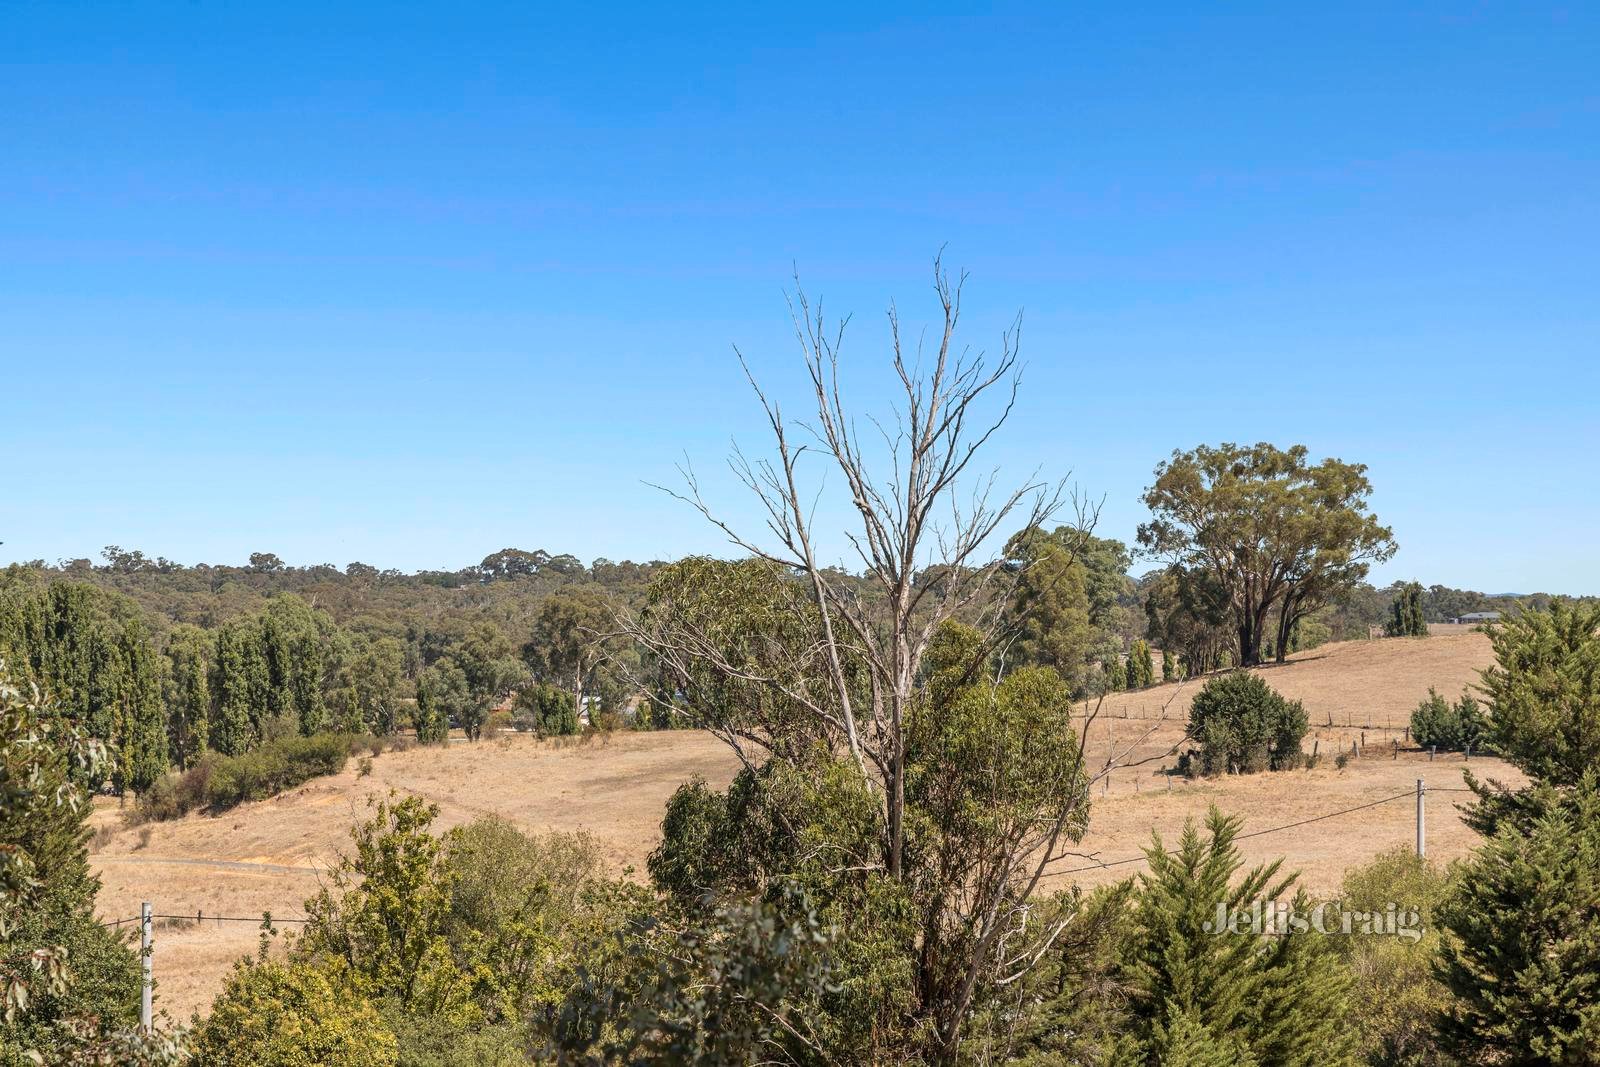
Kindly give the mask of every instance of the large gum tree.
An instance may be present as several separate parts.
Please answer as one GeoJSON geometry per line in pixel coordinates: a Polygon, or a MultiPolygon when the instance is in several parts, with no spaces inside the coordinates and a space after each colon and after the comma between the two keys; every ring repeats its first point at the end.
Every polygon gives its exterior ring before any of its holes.
{"type": "Polygon", "coordinates": [[[1365,578],[1371,564],[1389,559],[1397,549],[1390,530],[1381,525],[1369,506],[1371,488],[1364,465],[1328,458],[1313,466],[1304,445],[1281,449],[1265,442],[1247,446],[1227,443],[1177,452],[1158,466],[1143,499],[1154,517],[1138,529],[1138,540],[1146,557],[1166,561],[1181,579],[1207,583],[1221,592],[1236,636],[1238,663],[1247,667],[1261,662],[1263,640],[1271,634],[1276,610],[1275,652],[1281,662],[1298,619],[1347,592],[1365,578]]]}

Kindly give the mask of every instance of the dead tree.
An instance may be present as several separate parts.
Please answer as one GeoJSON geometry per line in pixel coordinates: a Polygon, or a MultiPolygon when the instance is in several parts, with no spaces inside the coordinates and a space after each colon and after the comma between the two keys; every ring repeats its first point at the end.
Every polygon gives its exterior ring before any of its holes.
{"type": "Polygon", "coordinates": [[[754,460],[736,447],[729,463],[762,505],[770,540],[736,530],[705,502],[691,468],[683,468],[687,491],[677,492],[743,550],[792,570],[807,583],[820,618],[823,651],[840,725],[851,759],[882,790],[886,830],[886,868],[899,877],[903,850],[904,726],[925,650],[940,624],[991,594],[1002,562],[984,551],[1003,524],[1041,525],[1060,509],[1060,489],[1033,481],[997,494],[995,471],[983,474],[970,494],[957,493],[978,452],[1008,418],[1020,386],[1017,344],[1021,317],[1002,336],[1002,351],[993,362],[957,346],[963,276],[953,283],[937,259],[933,279],[943,318],[935,345],[906,346],[897,309],[889,309],[893,370],[901,393],[891,424],[869,420],[886,447],[885,472],[873,469],[845,401],[839,370],[846,319],[829,331],[820,304],[814,309],[798,286],[789,306],[812,392],[814,421],[791,423],[753,376],[743,354],[735,350],[768,420],[776,455],[754,460]],[[821,453],[844,480],[859,526],[844,533],[878,596],[862,598],[819,558],[810,514],[817,494],[807,489],[801,465],[808,453],[821,453]],[[870,685],[863,703],[845,677],[845,662],[852,657],[865,664],[870,685]],[[978,403],[993,392],[999,409],[983,416],[978,403]]]}
{"type": "MultiPolygon", "coordinates": [[[[669,492],[692,505],[741,549],[798,577],[808,602],[804,670],[729,663],[708,634],[654,631],[630,619],[628,632],[661,662],[686,668],[686,658],[746,683],[768,685],[815,722],[817,735],[834,739],[880,800],[883,831],[881,868],[889,878],[903,878],[908,719],[917,698],[924,656],[939,627],[954,617],[976,618],[989,650],[999,651],[1015,621],[1004,613],[1011,581],[993,537],[1003,529],[1042,526],[1063,507],[1062,486],[1031,479],[1011,490],[998,489],[996,472],[974,468],[979,452],[1008,418],[1019,392],[1018,320],[1003,334],[1001,351],[993,360],[958,346],[962,277],[953,283],[936,259],[933,276],[943,322],[908,344],[896,309],[888,312],[897,401],[890,420],[865,419],[875,437],[864,448],[840,378],[844,321],[833,330],[798,288],[789,305],[810,388],[806,420],[790,422],[738,355],[772,432],[772,454],[756,459],[736,447],[729,462],[765,511],[765,535],[736,529],[706,502],[691,468],[682,469],[687,488],[669,492]],[[822,562],[812,519],[816,498],[810,456],[844,484],[855,518],[845,536],[861,567],[857,576],[822,562]]],[[[969,930],[971,938],[941,1004],[931,1006],[942,1060],[955,1057],[965,1016],[979,984],[1015,982],[1042,957],[1061,930],[1035,930],[1027,899],[1077,839],[1073,828],[1087,812],[1088,787],[1101,774],[1080,765],[1085,785],[999,836],[980,873],[949,892],[940,921],[969,930]]],[[[762,732],[723,722],[719,732],[749,765],[748,748],[762,746],[762,732]]],[[[1078,507],[1078,526],[1086,532],[1094,520],[1090,508],[1078,507]]]]}

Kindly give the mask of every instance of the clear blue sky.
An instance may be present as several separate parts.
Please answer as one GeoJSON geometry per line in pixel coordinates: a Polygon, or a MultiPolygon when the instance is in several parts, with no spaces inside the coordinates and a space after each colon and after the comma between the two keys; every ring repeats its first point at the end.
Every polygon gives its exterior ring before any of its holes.
{"type": "Polygon", "coordinates": [[[968,339],[992,347],[1011,314],[1024,310],[1025,399],[992,455],[1011,474],[1065,474],[1105,503],[1101,532],[1131,540],[1153,465],[1177,446],[1263,439],[1370,464],[1376,507],[1403,547],[1381,574],[1500,591],[1600,592],[1600,369],[1600,7],[1585,4],[1235,5],[1201,16],[1195,4],[991,6],[977,13],[870,10],[874,5],[787,5],[776,15],[649,4],[546,13],[533,4],[17,4],[0,7],[0,363],[5,375],[0,560],[91,556],[109,542],[193,563],[274,550],[290,561],[454,568],[507,545],[636,560],[723,548],[697,518],[650,488],[686,453],[735,519],[751,513],[719,467],[730,437],[758,445],[761,427],[730,352],[737,342],[780,396],[799,396],[783,293],[793,264],[833,310],[853,312],[851,380],[864,407],[882,405],[883,307],[895,298],[909,320],[932,312],[927,264],[938,247],[969,272],[968,339]]]}

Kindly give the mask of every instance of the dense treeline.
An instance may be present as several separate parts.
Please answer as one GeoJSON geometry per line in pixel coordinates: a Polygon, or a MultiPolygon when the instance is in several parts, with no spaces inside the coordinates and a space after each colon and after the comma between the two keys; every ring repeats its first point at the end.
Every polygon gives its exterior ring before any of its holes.
{"type": "Polygon", "coordinates": [[[624,642],[606,638],[616,611],[637,599],[654,566],[598,560],[587,568],[572,557],[505,549],[462,571],[402,575],[355,563],[345,567],[289,567],[269,553],[255,553],[247,567],[185,566],[112,546],[99,567],[82,560],[10,566],[0,577],[0,654],[22,682],[50,695],[55,712],[116,751],[105,780],[116,791],[146,792],[170,770],[188,770],[207,752],[239,757],[273,741],[331,733],[384,736],[409,727],[423,740],[440,741],[452,726],[476,739],[497,709],[538,732],[576,732],[586,720],[610,728],[628,719],[632,689],[623,679],[638,657],[624,642]]]}
{"type": "MultiPolygon", "coordinates": [[[[616,615],[644,606],[650,581],[666,564],[597,561],[587,567],[572,556],[504,549],[461,571],[402,574],[365,565],[290,567],[270,553],[255,553],[247,567],[184,565],[111,546],[98,566],[83,560],[12,566],[0,578],[0,650],[20,676],[56,696],[59,710],[95,738],[116,744],[108,781],[115,790],[145,791],[170,769],[186,770],[206,751],[238,756],[271,739],[335,732],[384,736],[409,728],[425,741],[440,741],[452,726],[476,739],[495,713],[538,732],[576,732],[583,725],[657,727],[683,722],[665,706],[639,702],[638,681],[650,669],[636,644],[617,634],[616,615]]],[[[1132,580],[1133,555],[1123,543],[1062,526],[1024,529],[1005,546],[1006,612],[1017,621],[1010,661],[1057,669],[1077,697],[1203,673],[1239,662],[1236,630],[1193,574],[1173,565],[1132,580]],[[1161,651],[1160,676],[1150,649],[1161,651]]],[[[1284,623],[1262,627],[1264,651],[1277,655],[1390,627],[1402,599],[1412,628],[1474,611],[1547,606],[1549,597],[1513,598],[1404,582],[1382,589],[1356,582],[1284,623]]],[[[918,580],[936,586],[940,576],[931,570],[918,580]]]]}

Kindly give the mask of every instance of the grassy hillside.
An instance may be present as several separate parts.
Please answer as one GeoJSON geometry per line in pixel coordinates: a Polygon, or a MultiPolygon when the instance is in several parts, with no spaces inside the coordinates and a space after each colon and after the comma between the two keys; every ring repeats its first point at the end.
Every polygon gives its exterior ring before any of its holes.
{"type": "MultiPolygon", "coordinates": [[[[136,914],[140,900],[152,900],[158,913],[294,916],[373,798],[392,790],[423,795],[441,806],[441,826],[457,825],[487,812],[502,815],[529,829],[583,830],[594,836],[614,870],[639,869],[657,839],[660,811],[676,786],[697,775],[723,787],[736,771],[736,760],[716,739],[697,731],[615,735],[609,742],[539,741],[522,737],[380,755],[363,777],[358,764],[268,801],[243,805],[219,817],[193,815],[168,823],[121,830],[113,801],[96,814],[102,830],[93,859],[105,883],[99,906],[107,918],[136,914]]],[[[1481,633],[1463,632],[1416,640],[1353,642],[1325,646],[1261,671],[1274,687],[1305,702],[1313,726],[1306,747],[1316,743],[1326,758],[1366,737],[1365,755],[1340,769],[1328,757],[1312,770],[1209,781],[1171,780],[1160,771],[1181,732],[1194,685],[1159,687],[1107,699],[1089,728],[1087,752],[1093,761],[1151,762],[1113,773],[1108,793],[1097,793],[1079,867],[1137,856],[1154,828],[1169,838],[1212,804],[1245,816],[1247,833],[1404,793],[1422,776],[1435,786],[1459,786],[1463,763],[1414,751],[1393,752],[1411,710],[1431,686],[1453,695],[1491,661],[1487,639],[1481,633]]],[[[1413,807],[1404,801],[1242,843],[1252,862],[1285,854],[1313,888],[1333,888],[1346,868],[1413,839],[1413,807]]],[[[253,949],[257,931],[241,924],[167,927],[158,932],[156,962],[164,1005],[179,1016],[207,1004],[234,958],[253,949]]],[[[1443,859],[1463,855],[1474,842],[1451,808],[1452,794],[1440,793],[1430,807],[1430,852],[1443,859]]],[[[1087,884],[1129,876],[1137,863],[1058,876],[1087,884]]],[[[1479,758],[1472,767],[1515,782],[1520,777],[1500,762],[1479,758]]]]}

